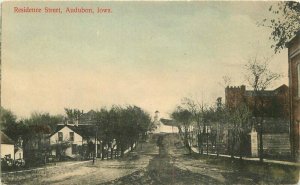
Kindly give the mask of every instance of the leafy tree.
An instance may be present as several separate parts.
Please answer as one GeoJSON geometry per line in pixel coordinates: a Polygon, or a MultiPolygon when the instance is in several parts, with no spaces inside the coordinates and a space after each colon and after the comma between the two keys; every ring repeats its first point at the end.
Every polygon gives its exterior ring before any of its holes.
{"type": "Polygon", "coordinates": [[[24,157],[27,161],[27,164],[36,163],[45,163],[45,157],[49,154],[50,150],[50,145],[49,145],[47,136],[55,130],[57,123],[62,122],[64,116],[56,115],[58,116],[53,116],[48,113],[41,113],[33,112],[29,118],[23,119],[18,122],[19,126],[19,131],[15,130],[15,133],[21,132],[18,137],[21,137],[23,142],[24,157]]]}
{"type": "Polygon", "coordinates": [[[270,38],[274,40],[275,44],[271,46],[275,51],[275,53],[279,51],[284,48],[285,48],[286,44],[290,39],[296,35],[296,34],[300,29],[300,3],[296,1],[287,1],[283,2],[279,2],[274,6],[269,7],[269,11],[273,13],[274,17],[275,18],[269,19],[264,19],[262,23],[263,26],[266,26],[271,28],[272,30],[270,38]]]}
{"type": "Polygon", "coordinates": [[[189,142],[190,130],[190,126],[192,122],[193,116],[193,114],[188,110],[180,106],[179,106],[174,110],[171,115],[172,119],[176,120],[179,124],[178,126],[179,132],[181,136],[182,138],[183,136],[184,145],[188,148],[190,155],[191,153],[191,147],[189,142]]]}
{"type": "Polygon", "coordinates": [[[104,107],[100,109],[102,110],[96,112],[97,125],[98,131],[98,137],[102,142],[102,158],[103,160],[106,155],[106,151],[104,150],[105,146],[108,146],[110,141],[110,136],[112,135],[112,131],[110,125],[110,119],[109,110],[108,110],[104,107]]]}
{"type": "Polygon", "coordinates": [[[9,110],[7,110],[1,107],[1,116],[0,120],[1,124],[1,130],[2,130],[11,138],[16,141],[17,141],[20,136],[26,131],[26,127],[21,123],[17,121],[17,117],[14,113],[9,110]]]}
{"type": "Polygon", "coordinates": [[[50,147],[49,145],[50,150],[53,150],[53,148],[56,152],[56,157],[59,159],[57,160],[62,160],[67,157],[66,152],[66,151],[70,146],[71,148],[71,144],[73,144],[69,141],[65,140],[65,141],[53,144],[50,147]]]}
{"type": "Polygon", "coordinates": [[[140,137],[140,136],[145,135],[148,130],[149,132],[149,128],[151,128],[151,120],[150,115],[137,106],[128,106],[123,110],[122,119],[124,125],[123,128],[124,133],[122,134],[123,136],[124,141],[126,141],[126,145],[130,144],[131,148],[132,148],[135,142],[136,144],[140,137]]]}
{"type": "Polygon", "coordinates": [[[51,115],[48,113],[41,113],[35,112],[31,114],[30,118],[24,120],[27,124],[28,125],[32,127],[35,131],[35,133],[40,133],[38,132],[45,133],[51,133],[56,130],[57,124],[62,122],[63,120],[63,116],[61,115],[51,115]]]}
{"type": "Polygon", "coordinates": [[[232,132],[231,137],[231,156],[233,159],[234,151],[234,146],[237,144],[239,144],[239,151],[240,159],[242,159],[243,151],[243,144],[245,139],[245,135],[246,135],[249,130],[250,132],[251,127],[251,123],[249,123],[249,119],[251,115],[251,113],[248,107],[245,103],[243,103],[239,105],[234,109],[230,112],[230,123],[231,123],[230,127],[232,132]]]}
{"type": "Polygon", "coordinates": [[[68,121],[70,124],[74,124],[76,120],[80,120],[79,119],[82,114],[82,111],[78,110],[80,109],[77,109],[66,108],[64,109],[68,119],[68,121]]]}
{"type": "Polygon", "coordinates": [[[101,110],[96,112],[97,116],[98,137],[102,142],[102,157],[109,154],[104,150],[104,147],[109,148],[111,152],[110,155],[111,159],[113,156],[113,151],[116,146],[117,150],[121,152],[121,158],[124,154],[124,152],[127,147],[131,147],[133,150],[133,145],[137,143],[141,136],[146,134],[152,126],[151,125],[151,120],[150,115],[140,108],[136,106],[128,106],[124,108],[119,106],[114,105],[111,109],[101,108],[101,110]]]}

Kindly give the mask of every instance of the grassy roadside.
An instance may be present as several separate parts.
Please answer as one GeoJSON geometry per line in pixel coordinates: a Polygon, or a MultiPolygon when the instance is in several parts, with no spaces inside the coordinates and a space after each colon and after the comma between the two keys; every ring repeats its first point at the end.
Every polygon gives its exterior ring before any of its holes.
{"type": "Polygon", "coordinates": [[[300,167],[281,164],[260,163],[259,161],[250,161],[246,160],[234,159],[222,157],[211,156],[201,155],[194,153],[188,156],[194,159],[199,160],[203,160],[209,165],[214,165],[224,169],[231,170],[238,174],[238,176],[234,177],[229,174],[222,174],[224,177],[228,176],[228,179],[232,179],[233,184],[234,183],[234,179],[239,177],[250,178],[254,180],[254,182],[259,183],[263,182],[269,184],[274,184],[272,183],[281,184],[298,184],[299,178],[300,167]]]}

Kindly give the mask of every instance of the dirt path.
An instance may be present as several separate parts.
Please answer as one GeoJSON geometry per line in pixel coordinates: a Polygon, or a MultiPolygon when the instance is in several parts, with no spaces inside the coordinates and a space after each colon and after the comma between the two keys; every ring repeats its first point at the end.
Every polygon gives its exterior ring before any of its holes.
{"type": "Polygon", "coordinates": [[[176,149],[175,143],[180,143],[179,139],[175,136],[165,135],[163,141],[163,145],[160,151],[159,155],[157,155],[150,161],[148,167],[135,172],[134,173],[104,184],[153,184],[157,185],[159,184],[163,185],[172,184],[220,184],[221,182],[216,179],[211,177],[204,174],[194,173],[185,167],[178,161],[178,157],[185,154],[185,150],[183,149],[181,145],[176,145],[181,149],[176,149]]]}
{"type": "Polygon", "coordinates": [[[177,136],[166,135],[163,140],[163,147],[159,150],[160,154],[151,159],[147,168],[142,169],[131,174],[109,182],[103,184],[120,184],[125,185],[134,184],[169,185],[174,184],[178,185],[193,184],[202,184],[206,185],[211,184],[215,185],[226,184],[285,184],[296,184],[291,177],[295,170],[292,168],[287,169],[284,167],[277,167],[275,166],[271,167],[263,165],[241,163],[240,161],[223,161],[222,158],[216,159],[203,157],[199,157],[199,155],[189,155],[177,136]]]}

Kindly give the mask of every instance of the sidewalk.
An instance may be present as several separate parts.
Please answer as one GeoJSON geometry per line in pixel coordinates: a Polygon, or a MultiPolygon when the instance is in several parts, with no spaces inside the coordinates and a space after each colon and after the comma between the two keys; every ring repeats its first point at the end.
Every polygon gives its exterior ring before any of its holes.
{"type": "MultiPolygon", "coordinates": [[[[276,160],[264,159],[263,161],[264,163],[279,164],[292,166],[296,166],[300,167],[300,163],[295,162],[283,161],[276,160]]],[[[254,158],[246,157],[241,158],[244,160],[251,161],[259,161],[259,158],[254,158]]],[[[199,153],[199,150],[197,148],[193,147],[192,146],[192,151],[196,153],[199,153]]],[[[219,154],[220,157],[232,158],[231,157],[230,155],[219,154]]],[[[208,155],[213,156],[217,156],[217,154],[213,154],[209,153],[208,155]]],[[[239,159],[239,157],[238,156],[234,156],[235,159],[239,159]]]]}

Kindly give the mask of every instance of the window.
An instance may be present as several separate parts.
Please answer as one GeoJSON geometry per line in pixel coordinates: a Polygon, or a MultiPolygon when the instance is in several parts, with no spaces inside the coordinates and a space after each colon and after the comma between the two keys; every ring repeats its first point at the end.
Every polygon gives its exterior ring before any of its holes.
{"type": "Polygon", "coordinates": [[[70,132],[69,135],[70,133],[70,141],[74,141],[74,132],[70,132]]]}
{"type": "Polygon", "coordinates": [[[76,144],[72,144],[72,154],[77,154],[77,145],[76,144]]]}
{"type": "Polygon", "coordinates": [[[63,141],[63,133],[62,132],[58,132],[58,141],[63,141]]]}
{"type": "Polygon", "coordinates": [[[298,79],[297,77],[298,83],[298,97],[300,97],[300,64],[298,64],[297,67],[297,71],[298,79]]]}

